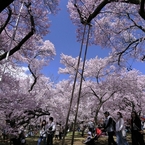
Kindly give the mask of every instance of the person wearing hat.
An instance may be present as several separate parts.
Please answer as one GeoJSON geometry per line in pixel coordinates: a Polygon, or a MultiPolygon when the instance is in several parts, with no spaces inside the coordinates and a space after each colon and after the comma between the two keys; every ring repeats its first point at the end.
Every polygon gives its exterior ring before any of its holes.
{"type": "Polygon", "coordinates": [[[105,116],[105,120],[102,130],[106,130],[106,131],[108,134],[108,145],[111,145],[113,142],[113,145],[117,145],[117,144],[114,140],[113,136],[115,132],[115,123],[112,117],[111,117],[109,112],[107,110],[104,114],[105,116]]]}

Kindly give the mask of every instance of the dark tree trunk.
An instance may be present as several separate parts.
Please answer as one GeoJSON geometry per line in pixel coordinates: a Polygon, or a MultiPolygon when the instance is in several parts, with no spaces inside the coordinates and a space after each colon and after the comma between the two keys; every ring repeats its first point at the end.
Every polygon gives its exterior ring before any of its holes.
{"type": "Polygon", "coordinates": [[[1,2],[0,5],[0,13],[8,6],[15,0],[5,0],[1,2]]]}

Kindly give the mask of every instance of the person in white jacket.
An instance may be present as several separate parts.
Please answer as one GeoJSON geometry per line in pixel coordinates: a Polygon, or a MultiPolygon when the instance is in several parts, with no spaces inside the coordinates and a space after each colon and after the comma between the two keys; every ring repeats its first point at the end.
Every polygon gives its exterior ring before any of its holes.
{"type": "Polygon", "coordinates": [[[123,134],[123,133],[125,130],[124,120],[121,112],[117,112],[117,116],[116,127],[116,131],[117,145],[129,145],[124,135],[123,134]]]}

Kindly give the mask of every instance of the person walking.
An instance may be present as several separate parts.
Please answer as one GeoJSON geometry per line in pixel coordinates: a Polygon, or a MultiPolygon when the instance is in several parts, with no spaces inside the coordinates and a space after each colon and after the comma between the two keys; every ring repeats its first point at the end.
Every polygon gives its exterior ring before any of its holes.
{"type": "Polygon", "coordinates": [[[132,145],[139,145],[137,144],[141,145],[145,145],[144,144],[143,134],[141,132],[142,130],[140,117],[137,115],[136,111],[132,111],[131,116],[131,133],[132,141],[132,145]]]}
{"type": "Polygon", "coordinates": [[[55,124],[53,120],[53,117],[51,117],[50,116],[49,121],[47,128],[47,145],[53,145],[53,139],[55,131],[55,124]]]}
{"type": "Polygon", "coordinates": [[[46,120],[43,120],[40,127],[40,135],[37,142],[37,145],[40,145],[43,140],[43,145],[46,145],[46,120]]]}
{"type": "Polygon", "coordinates": [[[105,117],[105,121],[102,129],[100,130],[106,130],[108,135],[108,145],[111,145],[113,142],[113,145],[117,145],[117,144],[114,140],[113,136],[115,131],[115,127],[114,123],[115,123],[112,117],[111,117],[109,112],[107,111],[104,113],[105,117]]]}
{"type": "Polygon", "coordinates": [[[117,112],[117,118],[116,127],[116,131],[117,145],[129,145],[125,137],[125,134],[123,132],[125,131],[124,120],[121,112],[117,112]]]}

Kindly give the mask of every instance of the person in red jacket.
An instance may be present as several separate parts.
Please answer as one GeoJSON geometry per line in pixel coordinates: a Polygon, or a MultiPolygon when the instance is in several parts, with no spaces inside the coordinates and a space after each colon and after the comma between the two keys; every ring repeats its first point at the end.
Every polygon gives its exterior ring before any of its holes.
{"type": "Polygon", "coordinates": [[[98,138],[102,133],[101,128],[100,130],[97,126],[96,130],[96,134],[98,138]]]}

